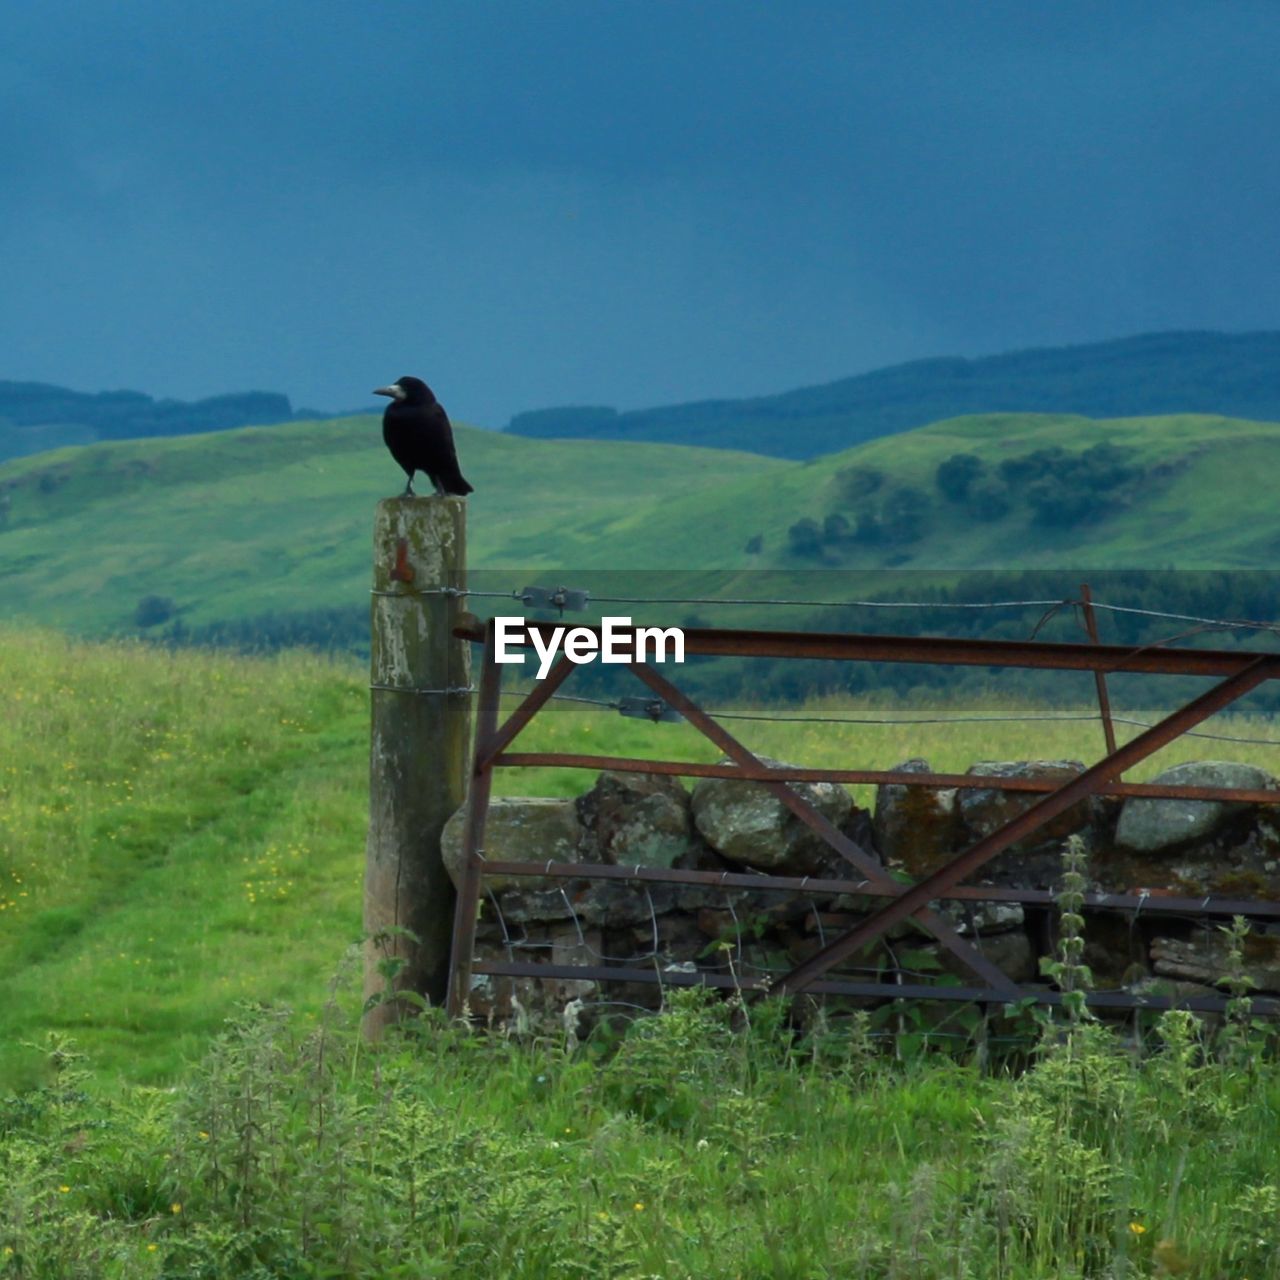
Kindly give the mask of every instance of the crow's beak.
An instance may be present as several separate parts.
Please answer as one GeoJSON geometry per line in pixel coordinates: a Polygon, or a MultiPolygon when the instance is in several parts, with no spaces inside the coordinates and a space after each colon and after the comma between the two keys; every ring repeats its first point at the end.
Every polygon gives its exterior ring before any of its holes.
{"type": "Polygon", "coordinates": [[[399,387],[389,386],[374,389],[372,394],[382,396],[386,396],[392,398],[397,398],[401,393],[399,387]]]}

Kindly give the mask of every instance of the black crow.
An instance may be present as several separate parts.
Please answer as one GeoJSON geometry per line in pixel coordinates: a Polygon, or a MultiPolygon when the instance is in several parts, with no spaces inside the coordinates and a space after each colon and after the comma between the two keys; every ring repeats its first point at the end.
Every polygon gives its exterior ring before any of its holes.
{"type": "Polygon", "coordinates": [[[408,476],[404,496],[414,495],[413,476],[416,469],[425,472],[440,497],[448,494],[464,496],[474,490],[460,472],[449,418],[428,386],[419,378],[406,376],[387,386],[376,389],[374,394],[392,397],[383,417],[383,437],[389,451],[408,476]]]}

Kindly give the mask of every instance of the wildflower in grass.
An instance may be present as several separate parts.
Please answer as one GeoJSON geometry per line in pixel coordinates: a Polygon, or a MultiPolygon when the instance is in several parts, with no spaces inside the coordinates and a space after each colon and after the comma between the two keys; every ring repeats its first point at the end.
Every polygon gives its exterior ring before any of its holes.
{"type": "Polygon", "coordinates": [[[636,1212],[642,1212],[645,1208],[644,1203],[637,1201],[633,1207],[636,1212]]]}
{"type": "Polygon", "coordinates": [[[58,1187],[59,1192],[65,1194],[70,1192],[71,1188],[67,1185],[63,1184],[58,1187]]]}
{"type": "Polygon", "coordinates": [[[1129,1223],[1129,1230],[1135,1235],[1141,1235],[1146,1233],[1147,1229],[1141,1222],[1133,1221],[1129,1223]]]}
{"type": "Polygon", "coordinates": [[[175,1202],[171,1204],[171,1212],[175,1215],[182,1213],[182,1204],[179,1202],[175,1202]]]}

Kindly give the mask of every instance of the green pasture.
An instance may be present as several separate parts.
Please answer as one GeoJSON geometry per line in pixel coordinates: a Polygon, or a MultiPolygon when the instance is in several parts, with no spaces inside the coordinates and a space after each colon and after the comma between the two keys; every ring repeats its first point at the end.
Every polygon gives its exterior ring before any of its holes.
{"type": "MultiPolygon", "coordinates": [[[[431,1015],[378,1047],[356,1036],[367,741],[367,681],[362,669],[293,652],[269,659],[76,641],[49,630],[0,630],[0,1277],[390,1277],[870,1277],[885,1280],[1077,1280],[1181,1274],[1235,1280],[1280,1274],[1280,1079],[1243,1024],[1232,1042],[1204,1043],[1189,1014],[1166,1017],[1144,1064],[1111,1033],[1047,1037],[1044,1058],[1023,1074],[982,1070],[970,1052],[896,1062],[865,1017],[819,1016],[793,1035],[776,1007],[758,1004],[735,1030],[732,1008],[693,993],[673,999],[669,1014],[573,1043],[565,1033],[526,1043],[465,1032],[431,1015]]],[[[734,727],[753,748],[797,763],[889,765],[914,754],[953,770],[981,758],[1096,755],[1097,723],[820,726],[744,720],[734,727]]],[[[646,724],[583,705],[554,705],[527,730],[530,747],[713,759],[687,726],[646,724]]],[[[975,708],[829,700],[785,712],[877,716],[1046,712],[993,699],[975,708]]],[[[565,795],[591,781],[568,772],[505,772],[500,792],[565,795]]],[[[1213,728],[1263,736],[1270,724],[1236,717],[1213,728]]],[[[1264,749],[1231,747],[1232,758],[1265,760],[1264,749]]],[[[1167,760],[1200,752],[1183,742],[1167,760]]]]}
{"type": "MultiPolygon", "coordinates": [[[[345,948],[358,938],[367,798],[367,677],[361,668],[295,652],[268,659],[73,641],[48,630],[6,629],[0,633],[0,677],[5,713],[0,719],[0,1080],[31,1081],[37,1055],[23,1044],[49,1028],[72,1033],[91,1053],[103,1077],[150,1083],[174,1079],[240,998],[286,1002],[313,1013],[345,948]]],[[[1089,706],[1057,708],[990,698],[978,705],[830,699],[796,707],[737,709],[780,719],[725,722],[750,748],[779,759],[822,767],[887,767],[921,755],[940,771],[962,771],[982,759],[1098,758],[1103,736],[1089,706]],[[925,722],[833,725],[784,718],[812,716],[925,722]],[[987,717],[1086,716],[1004,723],[987,717]]],[[[518,739],[526,749],[712,761],[719,752],[689,726],[633,720],[594,706],[554,702],[518,739]]],[[[1275,768],[1278,748],[1183,738],[1134,772],[1135,780],[1189,758],[1232,758],[1275,768]]],[[[507,769],[496,775],[497,794],[570,795],[588,789],[594,776],[579,770],[507,769]]],[[[1261,739],[1280,737],[1269,718],[1238,716],[1212,721],[1205,730],[1261,739]]],[[[854,788],[860,803],[873,804],[872,788],[854,788]]]]}

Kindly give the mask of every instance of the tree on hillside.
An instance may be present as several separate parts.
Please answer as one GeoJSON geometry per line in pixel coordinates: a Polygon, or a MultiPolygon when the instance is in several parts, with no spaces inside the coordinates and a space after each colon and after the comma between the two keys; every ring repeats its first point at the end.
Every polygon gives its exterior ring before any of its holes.
{"type": "Polygon", "coordinates": [[[923,535],[929,503],[927,496],[920,490],[910,487],[904,487],[891,494],[883,505],[882,522],[886,540],[894,545],[916,541],[923,535]]]}
{"type": "Polygon", "coordinates": [[[175,611],[175,603],[172,598],[156,595],[148,595],[141,598],[137,603],[134,614],[135,625],[144,629],[162,624],[171,619],[175,611]]]}
{"type": "Polygon", "coordinates": [[[795,554],[803,556],[816,556],[821,550],[822,542],[821,529],[816,520],[805,517],[788,528],[788,545],[795,554]]]}
{"type": "Polygon", "coordinates": [[[957,453],[944,460],[936,469],[935,482],[942,495],[950,502],[959,503],[967,499],[974,482],[986,472],[986,465],[977,455],[970,453],[957,453]]]}
{"type": "Polygon", "coordinates": [[[965,511],[969,516],[982,522],[994,522],[1003,518],[1011,510],[1012,504],[1010,493],[1007,487],[995,479],[981,480],[970,488],[965,511]]]}
{"type": "Polygon", "coordinates": [[[846,467],[835,473],[834,481],[839,504],[844,507],[853,507],[882,488],[886,475],[878,469],[862,466],[846,467]]]}
{"type": "Polygon", "coordinates": [[[837,544],[848,539],[850,532],[850,523],[844,515],[837,513],[832,513],[825,517],[822,528],[823,540],[824,544],[837,544]]]}
{"type": "Polygon", "coordinates": [[[1062,466],[1067,456],[1066,450],[1060,446],[1053,446],[1001,461],[998,468],[1001,476],[1010,487],[1016,489],[1053,472],[1062,466]]]}
{"type": "Polygon", "coordinates": [[[865,545],[877,545],[885,541],[885,533],[878,515],[873,510],[865,510],[858,515],[854,535],[855,541],[865,545]]]}

